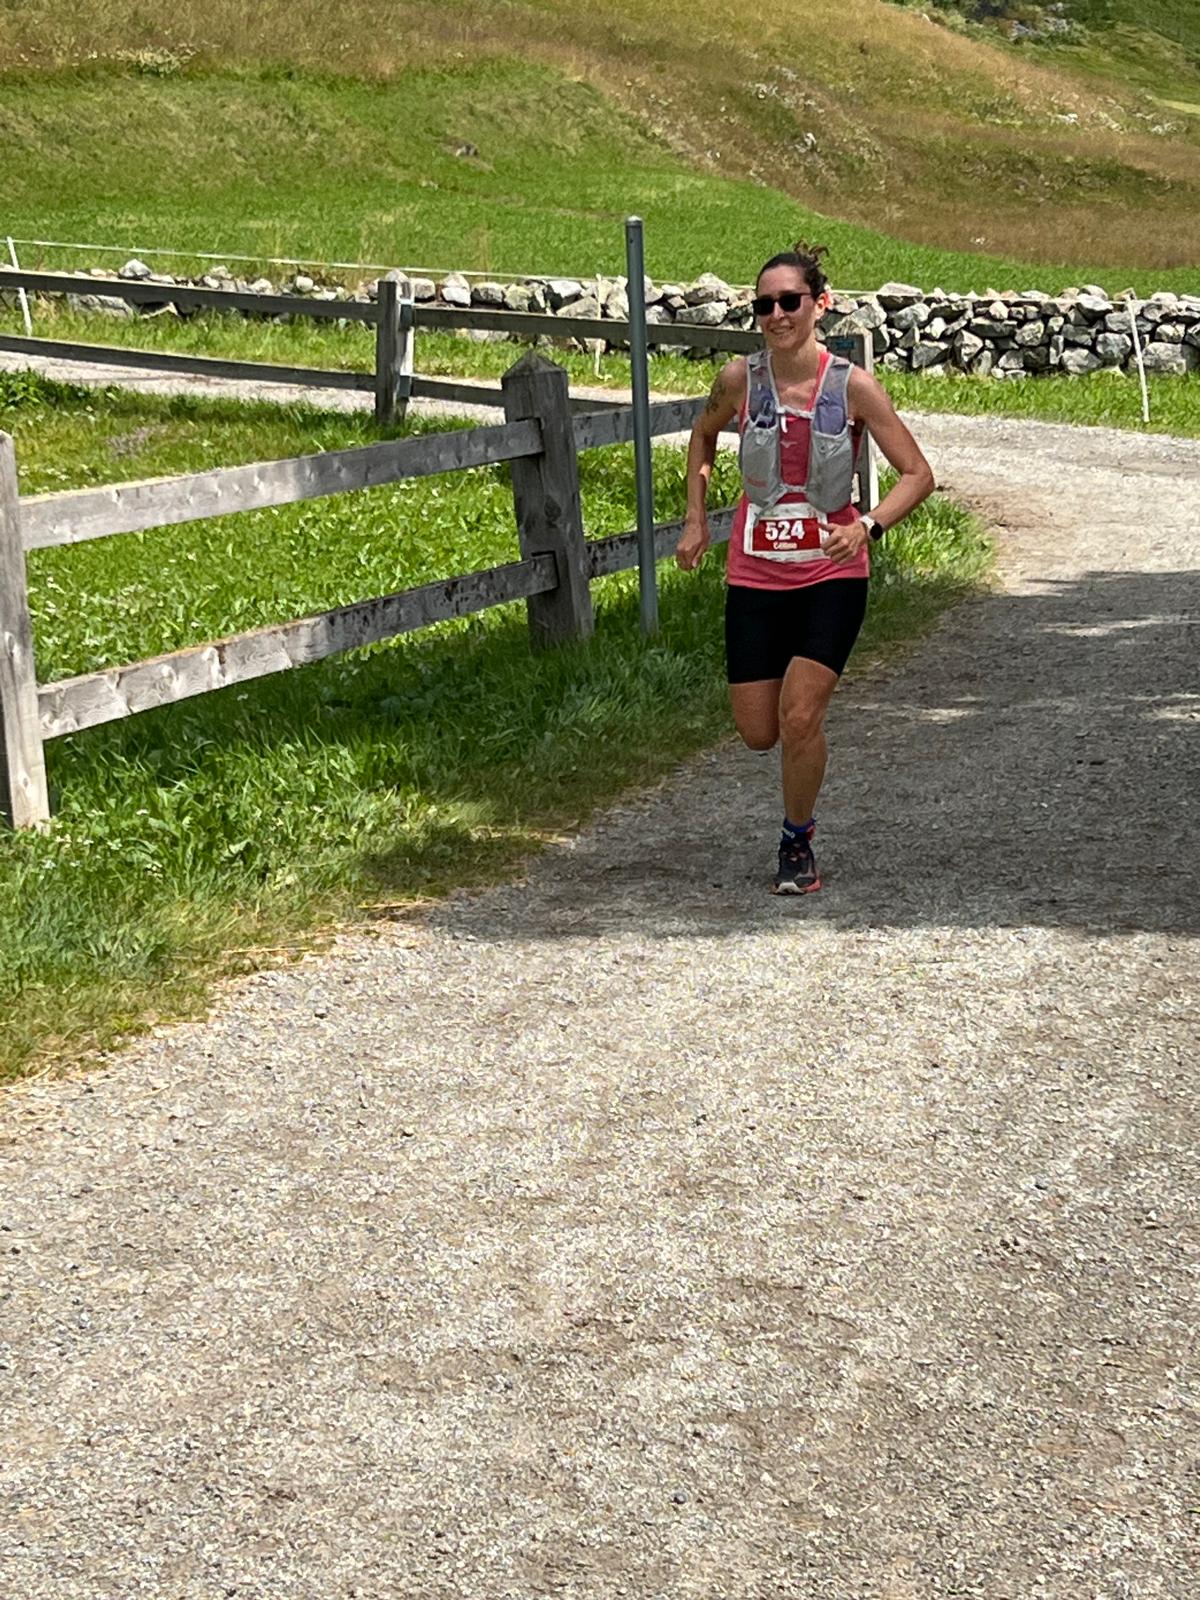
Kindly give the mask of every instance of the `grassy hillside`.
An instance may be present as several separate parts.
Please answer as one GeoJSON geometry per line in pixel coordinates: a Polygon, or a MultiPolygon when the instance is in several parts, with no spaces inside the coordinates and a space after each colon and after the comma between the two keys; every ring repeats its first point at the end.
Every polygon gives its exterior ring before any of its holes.
{"type": "MultiPolygon", "coordinates": [[[[691,167],[634,118],[585,84],[546,67],[497,58],[458,67],[411,70],[386,85],[272,72],[205,71],[162,78],[110,67],[8,78],[0,105],[0,144],[7,176],[0,235],[193,250],[505,271],[619,271],[623,254],[623,216],[634,208],[647,219],[648,267],[657,276],[692,276],[707,268],[745,282],[765,257],[801,233],[830,245],[835,280],[844,287],[872,287],[890,278],[979,290],[1095,280],[1112,289],[1194,288],[1194,270],[1101,265],[1104,259],[1045,249],[1039,266],[989,253],[948,250],[817,214],[780,189],[691,167]],[[464,159],[453,152],[468,141],[480,154],[464,159]]],[[[22,249],[23,264],[80,265],[111,258],[22,249]]]]}
{"type": "Polygon", "coordinates": [[[1162,106],[1200,118],[1200,0],[1146,0],[1145,4],[1131,0],[1070,0],[1070,12],[1081,30],[1079,37],[1069,43],[1070,54],[1078,63],[1102,76],[1118,70],[1126,81],[1146,89],[1162,106]]]}
{"type": "MultiPolygon", "coordinates": [[[[931,23],[924,14],[872,0],[847,0],[820,30],[767,0],[713,0],[702,16],[681,0],[611,0],[603,9],[579,0],[460,0],[437,7],[344,0],[335,20],[314,0],[245,8],[228,0],[185,0],[154,13],[132,0],[99,0],[85,11],[54,0],[0,8],[0,149],[6,169],[5,229],[71,237],[102,227],[117,243],[148,244],[165,237],[230,249],[253,235],[256,248],[363,255],[525,268],[545,262],[580,272],[611,264],[611,226],[629,208],[665,214],[659,233],[686,257],[660,263],[666,272],[754,259],[794,227],[799,206],[917,246],[1062,267],[1066,279],[1103,268],[1181,269],[1200,259],[1200,118],[1169,113],[1146,91],[1123,81],[1117,56],[1074,59],[1069,49],[1031,51],[931,23]],[[500,213],[532,207],[517,229],[500,213]],[[478,157],[453,157],[464,142],[478,146],[478,157]]],[[[983,260],[972,282],[994,272],[983,260]]]]}
{"type": "Polygon", "coordinates": [[[1145,89],[1158,106],[1200,116],[1200,0],[1049,0],[936,0],[936,4],[921,7],[918,0],[894,0],[898,4],[924,9],[938,25],[990,42],[1001,40],[1017,47],[1024,56],[1052,61],[1095,77],[1145,89]]]}

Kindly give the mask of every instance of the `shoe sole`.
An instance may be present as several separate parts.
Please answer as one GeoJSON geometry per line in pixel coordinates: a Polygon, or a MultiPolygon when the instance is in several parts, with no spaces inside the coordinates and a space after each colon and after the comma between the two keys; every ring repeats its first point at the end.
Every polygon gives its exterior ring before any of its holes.
{"type": "Polygon", "coordinates": [[[771,894],[778,896],[800,896],[819,891],[822,887],[821,880],[818,878],[810,884],[802,887],[794,884],[772,885],[771,894]]]}

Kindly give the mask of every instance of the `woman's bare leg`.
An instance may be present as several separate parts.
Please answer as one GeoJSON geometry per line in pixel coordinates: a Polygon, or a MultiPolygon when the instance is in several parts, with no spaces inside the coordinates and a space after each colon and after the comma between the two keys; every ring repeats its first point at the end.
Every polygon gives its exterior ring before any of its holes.
{"type": "Polygon", "coordinates": [[[790,663],[779,696],[779,726],[783,744],[782,771],[785,816],[794,823],[801,824],[812,818],[825,771],[827,754],[824,721],[831,696],[838,683],[838,675],[826,666],[804,657],[794,657],[790,663]]]}
{"type": "Polygon", "coordinates": [[[752,750],[769,751],[779,740],[781,691],[784,680],[774,679],[732,684],[729,688],[731,708],[737,730],[744,743],[752,750]]]}

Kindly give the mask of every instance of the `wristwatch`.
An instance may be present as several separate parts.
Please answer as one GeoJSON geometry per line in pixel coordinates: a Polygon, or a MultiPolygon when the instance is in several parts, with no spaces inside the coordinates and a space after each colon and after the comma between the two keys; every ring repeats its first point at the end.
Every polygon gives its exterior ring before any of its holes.
{"type": "Polygon", "coordinates": [[[883,525],[868,514],[863,514],[859,518],[867,530],[869,537],[872,541],[877,541],[882,538],[887,530],[883,525]]]}

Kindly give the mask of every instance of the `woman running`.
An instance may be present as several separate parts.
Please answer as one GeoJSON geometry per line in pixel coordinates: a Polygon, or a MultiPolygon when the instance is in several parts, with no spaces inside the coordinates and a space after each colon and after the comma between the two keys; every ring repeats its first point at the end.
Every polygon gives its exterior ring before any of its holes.
{"type": "Polygon", "coordinates": [[[819,321],[831,303],[819,251],[802,244],[771,258],[759,272],[753,308],[766,349],[724,365],[692,431],[688,458],[688,512],[675,556],[682,570],[695,570],[710,545],[706,498],[720,432],[737,415],[744,490],[734,520],[727,559],[726,652],[732,711],[739,734],[749,748],[766,752],[782,739],[783,824],[773,893],[794,895],[817,891],[821,885],[812,850],[815,805],[826,767],[825,711],[859,633],[868,599],[868,545],[909,514],[935,488],[931,469],[879,382],[867,372],[831,357],[816,340],[819,321]],[[865,428],[900,476],[878,505],[861,513],[851,501],[853,468],[865,428]]]}

